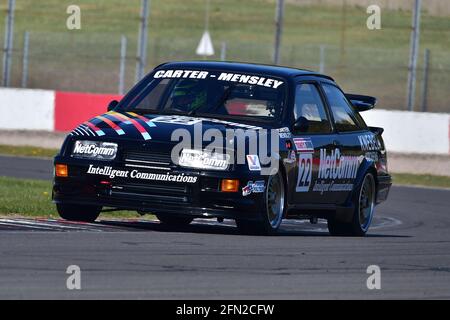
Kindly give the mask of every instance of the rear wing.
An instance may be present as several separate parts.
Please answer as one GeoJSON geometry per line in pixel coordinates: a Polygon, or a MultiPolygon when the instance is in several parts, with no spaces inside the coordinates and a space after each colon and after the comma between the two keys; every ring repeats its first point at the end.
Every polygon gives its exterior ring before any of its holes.
{"type": "Polygon", "coordinates": [[[356,111],[360,112],[370,110],[374,108],[377,102],[377,100],[375,97],[362,95],[350,94],[345,94],[346,97],[352,104],[355,107],[356,111]]]}

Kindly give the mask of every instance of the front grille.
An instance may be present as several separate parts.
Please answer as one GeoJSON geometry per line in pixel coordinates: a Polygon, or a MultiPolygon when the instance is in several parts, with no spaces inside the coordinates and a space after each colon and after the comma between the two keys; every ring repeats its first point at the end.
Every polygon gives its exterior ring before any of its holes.
{"type": "Polygon", "coordinates": [[[140,168],[157,169],[166,170],[170,170],[171,158],[170,153],[153,152],[147,151],[149,152],[137,151],[125,151],[123,159],[126,166],[136,167],[140,168]]]}
{"type": "Polygon", "coordinates": [[[150,183],[124,183],[122,184],[117,184],[112,187],[112,195],[130,199],[166,203],[164,202],[183,203],[188,203],[188,196],[190,192],[189,187],[184,185],[174,185],[150,183]]]}

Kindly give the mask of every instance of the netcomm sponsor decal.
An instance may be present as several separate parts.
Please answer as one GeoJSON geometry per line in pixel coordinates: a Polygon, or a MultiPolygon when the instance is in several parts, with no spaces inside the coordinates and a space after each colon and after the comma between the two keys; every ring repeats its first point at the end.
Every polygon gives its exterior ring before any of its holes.
{"type": "Polygon", "coordinates": [[[358,156],[351,156],[341,155],[341,150],[337,148],[328,153],[325,148],[320,150],[320,163],[319,167],[318,178],[313,188],[313,191],[322,193],[327,192],[352,191],[353,187],[353,182],[356,177],[360,162],[358,156]],[[348,180],[337,184],[336,180],[348,180]]]}
{"type": "Polygon", "coordinates": [[[116,157],[117,149],[117,144],[115,143],[96,141],[81,141],[76,141],[72,152],[72,156],[79,158],[92,158],[98,159],[111,160],[116,157]]]}
{"type": "Polygon", "coordinates": [[[142,180],[162,181],[166,182],[187,183],[197,183],[197,177],[185,175],[184,173],[180,174],[164,173],[153,173],[141,172],[138,170],[130,170],[114,169],[109,166],[95,167],[97,166],[90,165],[88,169],[87,174],[106,176],[113,180],[115,177],[128,178],[142,180]]]}
{"type": "Polygon", "coordinates": [[[94,144],[86,145],[81,144],[80,141],[77,141],[74,148],[73,153],[76,154],[83,154],[95,156],[102,155],[109,156],[113,156],[116,152],[115,148],[104,147],[100,147],[94,144]]]}

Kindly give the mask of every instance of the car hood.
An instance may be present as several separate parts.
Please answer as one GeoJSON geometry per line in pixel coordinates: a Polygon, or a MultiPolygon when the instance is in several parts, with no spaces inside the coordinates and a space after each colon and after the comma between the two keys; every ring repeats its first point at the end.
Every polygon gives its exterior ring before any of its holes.
{"type": "Polygon", "coordinates": [[[262,126],[252,125],[223,120],[208,118],[194,117],[178,115],[142,115],[130,112],[119,112],[111,111],[93,118],[80,125],[69,134],[76,137],[89,137],[106,138],[109,140],[127,140],[155,142],[166,142],[170,141],[175,130],[180,129],[185,129],[193,138],[194,132],[203,134],[209,129],[219,130],[221,133],[225,133],[227,129],[250,129],[259,130],[264,128],[262,126]]]}

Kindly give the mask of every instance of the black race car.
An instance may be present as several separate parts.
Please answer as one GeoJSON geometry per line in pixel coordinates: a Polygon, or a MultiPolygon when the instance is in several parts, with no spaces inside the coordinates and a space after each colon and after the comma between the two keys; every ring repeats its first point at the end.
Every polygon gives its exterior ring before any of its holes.
{"type": "Polygon", "coordinates": [[[167,62],[156,68],[135,86],[120,102],[111,101],[107,112],[81,124],[68,135],[59,153],[54,159],[55,171],[53,200],[62,219],[93,222],[103,210],[135,210],[141,214],[152,213],[163,223],[170,225],[186,225],[196,218],[234,219],[242,233],[272,234],[277,231],[283,219],[309,219],[314,223],[319,218],[327,219],[331,235],[362,236],[369,230],[376,204],[386,199],[391,185],[381,128],[367,126],[359,113],[374,107],[376,101],[374,97],[345,94],[329,76],[309,71],[283,67],[239,63],[209,62],[167,62]]]}

